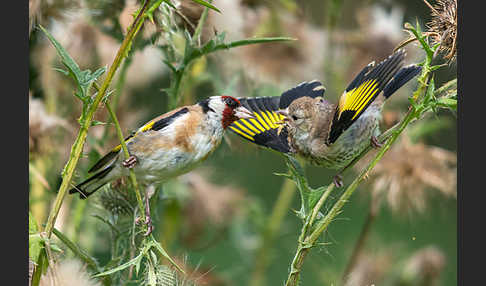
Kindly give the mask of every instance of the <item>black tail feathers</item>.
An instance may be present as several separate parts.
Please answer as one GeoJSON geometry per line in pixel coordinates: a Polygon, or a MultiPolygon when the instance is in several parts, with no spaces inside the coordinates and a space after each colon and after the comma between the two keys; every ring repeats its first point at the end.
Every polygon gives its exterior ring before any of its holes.
{"type": "Polygon", "coordinates": [[[103,185],[107,183],[101,179],[105,178],[108,173],[113,169],[114,165],[112,165],[97,173],[91,177],[81,183],[77,185],[73,188],[69,190],[69,194],[72,194],[79,193],[81,199],[85,199],[87,198],[96,191],[103,186],[103,185]]]}
{"type": "Polygon", "coordinates": [[[392,79],[385,87],[383,91],[383,95],[387,98],[388,98],[396,91],[410,80],[420,73],[421,71],[421,67],[417,65],[410,65],[400,69],[397,73],[392,79]]]}

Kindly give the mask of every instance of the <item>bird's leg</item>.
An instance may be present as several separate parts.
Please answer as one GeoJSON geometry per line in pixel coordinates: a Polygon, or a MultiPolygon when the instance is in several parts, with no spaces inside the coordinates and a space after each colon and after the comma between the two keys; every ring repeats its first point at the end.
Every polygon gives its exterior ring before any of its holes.
{"type": "Polygon", "coordinates": [[[132,155],[130,155],[129,158],[125,159],[122,163],[123,166],[130,169],[131,168],[133,168],[137,162],[138,161],[136,156],[132,155]]]}
{"type": "Polygon", "coordinates": [[[373,135],[372,137],[371,135],[371,145],[372,147],[377,149],[382,147],[383,145],[383,143],[380,143],[377,137],[373,135]]]}
{"type": "Polygon", "coordinates": [[[343,186],[343,179],[341,174],[339,173],[334,176],[333,181],[335,185],[335,186],[339,188],[343,186]]]}
{"type": "MultiPolygon", "coordinates": [[[[146,193],[145,198],[145,219],[146,219],[145,223],[147,226],[147,230],[144,236],[148,236],[153,230],[154,229],[150,215],[150,208],[149,201],[149,197],[146,193]]],[[[141,219],[141,217],[140,216],[135,219],[135,223],[138,224],[140,223],[141,219]]]]}
{"type": "Polygon", "coordinates": [[[145,198],[145,203],[146,205],[145,210],[145,214],[147,229],[146,234],[145,232],[144,236],[148,236],[153,230],[154,228],[152,224],[152,221],[150,216],[150,212],[149,197],[148,193],[146,193],[145,198]]]}

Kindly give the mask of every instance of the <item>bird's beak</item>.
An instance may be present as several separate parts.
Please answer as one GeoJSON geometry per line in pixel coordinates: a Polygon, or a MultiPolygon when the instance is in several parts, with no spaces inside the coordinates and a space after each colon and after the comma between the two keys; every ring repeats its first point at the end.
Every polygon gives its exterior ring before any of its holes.
{"type": "Polygon", "coordinates": [[[248,119],[255,118],[255,117],[252,112],[249,111],[249,110],[242,106],[241,106],[235,109],[235,116],[239,118],[240,119],[248,119]]]}
{"type": "Polygon", "coordinates": [[[278,122],[281,124],[285,123],[285,122],[289,121],[289,116],[287,111],[285,110],[281,110],[277,111],[277,113],[284,116],[284,118],[280,121],[278,122]]]}

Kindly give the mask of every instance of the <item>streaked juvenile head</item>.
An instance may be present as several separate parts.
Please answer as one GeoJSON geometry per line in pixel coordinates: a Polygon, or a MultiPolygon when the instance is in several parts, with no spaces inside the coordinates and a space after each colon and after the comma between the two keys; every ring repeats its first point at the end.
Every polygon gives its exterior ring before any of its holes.
{"type": "Polygon", "coordinates": [[[220,118],[223,128],[225,128],[232,124],[235,121],[242,118],[253,118],[253,114],[248,110],[242,106],[239,100],[233,97],[229,96],[214,96],[209,98],[207,102],[207,106],[208,112],[213,112],[220,118]]]}
{"type": "Polygon", "coordinates": [[[316,102],[313,98],[307,97],[301,97],[292,102],[287,109],[286,113],[286,121],[289,128],[295,128],[307,132],[311,130],[312,124],[312,119],[316,112],[316,102]]]}

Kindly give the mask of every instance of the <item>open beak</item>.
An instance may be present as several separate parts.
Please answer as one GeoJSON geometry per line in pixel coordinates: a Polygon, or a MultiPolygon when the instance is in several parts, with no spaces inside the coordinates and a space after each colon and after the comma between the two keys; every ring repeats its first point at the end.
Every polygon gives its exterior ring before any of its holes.
{"type": "Polygon", "coordinates": [[[239,118],[240,119],[248,119],[255,118],[255,117],[252,112],[249,111],[249,110],[242,106],[241,106],[235,109],[235,116],[239,118]]]}

